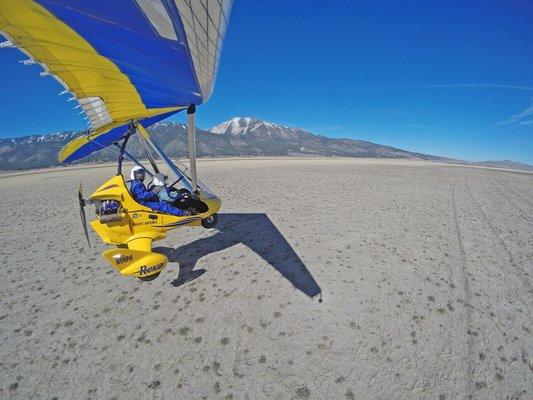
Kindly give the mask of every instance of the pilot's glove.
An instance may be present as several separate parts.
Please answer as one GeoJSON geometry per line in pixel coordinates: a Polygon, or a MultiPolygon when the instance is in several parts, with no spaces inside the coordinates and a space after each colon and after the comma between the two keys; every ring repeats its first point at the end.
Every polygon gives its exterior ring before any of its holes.
{"type": "Polygon", "coordinates": [[[178,190],[179,196],[180,198],[189,199],[191,196],[191,194],[189,190],[182,188],[178,190]]]}

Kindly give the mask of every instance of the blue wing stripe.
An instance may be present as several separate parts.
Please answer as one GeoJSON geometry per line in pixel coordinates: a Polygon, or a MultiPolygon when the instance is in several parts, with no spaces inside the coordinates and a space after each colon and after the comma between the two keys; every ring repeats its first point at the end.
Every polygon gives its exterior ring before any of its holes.
{"type": "MultiPolygon", "coordinates": [[[[128,128],[128,125],[122,125],[111,130],[86,143],[64,160],[64,162],[69,163],[88,156],[93,153],[101,150],[111,145],[115,142],[123,138],[128,128]]],[[[138,122],[146,128],[178,112],[179,111],[173,111],[168,113],[162,114],[156,116],[143,119],[138,122]]]]}

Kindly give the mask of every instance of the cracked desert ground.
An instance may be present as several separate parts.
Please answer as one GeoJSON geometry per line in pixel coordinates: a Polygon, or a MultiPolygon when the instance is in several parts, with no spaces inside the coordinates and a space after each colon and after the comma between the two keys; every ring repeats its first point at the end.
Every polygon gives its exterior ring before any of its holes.
{"type": "MultiPolygon", "coordinates": [[[[0,285],[0,399],[523,399],[533,399],[532,287],[533,259],[533,174],[407,161],[349,159],[206,160],[199,163],[199,175],[223,201],[218,229],[186,228],[172,232],[155,246],[171,259],[160,277],[151,283],[119,276],[99,255],[106,248],[91,230],[92,249],[87,248],[79,220],[76,190],[82,178],[86,196],[115,173],[115,167],[64,169],[0,177],[2,278],[0,285]]],[[[93,217],[93,207],[87,207],[88,216],[93,217]]]]}

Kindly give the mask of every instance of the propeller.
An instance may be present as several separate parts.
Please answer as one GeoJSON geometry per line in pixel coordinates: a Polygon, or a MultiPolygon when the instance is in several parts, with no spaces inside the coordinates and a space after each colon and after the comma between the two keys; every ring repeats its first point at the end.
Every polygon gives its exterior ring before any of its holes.
{"type": "Polygon", "coordinates": [[[80,182],[78,194],[80,211],[80,216],[85,235],[89,246],[90,248],[91,246],[88,233],[87,225],[86,216],[84,208],[86,204],[89,204],[83,199],[82,188],[82,183],[80,182]]]}

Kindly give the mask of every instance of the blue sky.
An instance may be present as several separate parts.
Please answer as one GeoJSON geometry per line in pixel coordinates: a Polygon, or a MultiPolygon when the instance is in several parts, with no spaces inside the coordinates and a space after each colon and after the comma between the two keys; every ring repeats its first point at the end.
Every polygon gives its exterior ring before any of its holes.
{"type": "MultiPolygon", "coordinates": [[[[199,108],[198,126],[207,128],[234,116],[252,116],[293,126],[298,126],[328,136],[362,139],[415,151],[471,160],[510,159],[533,164],[533,1],[454,1],[438,2],[406,1],[371,2],[363,1],[269,1],[235,0],[215,91],[209,103],[199,108]]],[[[18,61],[27,58],[13,49],[1,49],[0,54],[0,137],[80,129],[83,122],[64,97],[56,96],[62,90],[52,78],[39,76],[40,66],[22,66],[18,61]]],[[[184,115],[177,115],[173,120],[184,121],[184,115]]]]}

